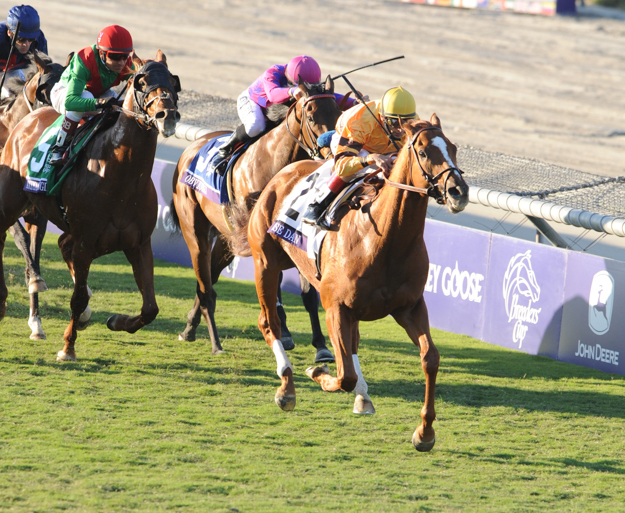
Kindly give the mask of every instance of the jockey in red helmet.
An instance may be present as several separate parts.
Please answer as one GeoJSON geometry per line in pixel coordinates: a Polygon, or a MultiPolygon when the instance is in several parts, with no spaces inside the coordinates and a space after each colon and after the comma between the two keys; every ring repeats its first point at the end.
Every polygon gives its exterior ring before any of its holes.
{"type": "MultiPolygon", "coordinates": [[[[40,19],[36,10],[28,5],[19,5],[11,8],[8,13],[7,20],[0,24],[0,73],[6,69],[6,78],[17,76],[25,80],[23,69],[28,63],[25,56],[37,50],[47,54],[48,50],[46,38],[40,28],[40,19]],[[11,45],[18,21],[22,24],[15,40],[15,47],[11,56],[11,62],[7,62],[11,51],[11,45]]],[[[2,94],[3,98],[9,95],[9,91],[3,87],[2,94]]]]}
{"type": "MultiPolygon", "coordinates": [[[[299,78],[310,84],[315,84],[321,82],[321,69],[315,59],[305,55],[292,58],[286,65],[273,65],[254,81],[252,85],[240,94],[237,101],[237,111],[243,124],[237,127],[231,137],[218,152],[219,158],[215,160],[214,166],[222,174],[226,167],[221,165],[232,153],[238,142],[246,143],[250,138],[261,135],[266,127],[266,109],[273,104],[280,104],[299,99],[304,93],[298,88],[299,78]]],[[[346,108],[351,107],[355,103],[353,99],[349,99],[346,108]]],[[[335,94],[339,102],[344,95],[335,94]]]]}
{"type": "Polygon", "coordinates": [[[51,148],[52,156],[49,162],[53,165],[62,163],[69,144],[80,121],[84,114],[111,107],[116,104],[115,92],[110,89],[128,79],[135,71],[132,60],[133,42],[130,33],[124,28],[118,25],[112,25],[103,29],[98,36],[96,44],[82,49],[73,58],[59,81],[51,91],[52,106],[65,117],[55,145],[51,148]]]}

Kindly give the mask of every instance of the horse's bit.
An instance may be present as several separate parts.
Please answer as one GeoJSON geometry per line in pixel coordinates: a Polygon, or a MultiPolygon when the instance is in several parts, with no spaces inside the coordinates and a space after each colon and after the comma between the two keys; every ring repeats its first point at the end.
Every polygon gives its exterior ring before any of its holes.
{"type": "Polygon", "coordinates": [[[288,120],[291,110],[295,108],[298,102],[293,103],[289,108],[286,118],[286,128],[288,133],[303,150],[307,152],[312,159],[321,158],[320,149],[317,143],[317,137],[310,127],[307,116],[306,117],[303,110],[308,103],[315,100],[323,98],[331,98],[336,99],[334,94],[325,93],[327,94],[319,94],[307,97],[302,105],[302,114],[299,121],[296,113],[296,120],[300,122],[300,133],[302,136],[307,135],[309,140],[312,141],[312,148],[304,143],[290,131],[288,120]]]}

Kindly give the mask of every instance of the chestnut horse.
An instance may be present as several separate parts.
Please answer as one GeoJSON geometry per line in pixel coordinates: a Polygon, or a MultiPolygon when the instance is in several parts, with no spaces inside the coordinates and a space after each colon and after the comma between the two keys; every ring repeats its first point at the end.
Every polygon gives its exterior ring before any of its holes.
{"type": "MultiPolygon", "coordinates": [[[[319,151],[316,145],[316,138],[323,133],[333,129],[342,111],[334,98],[334,84],[329,75],[325,83],[310,85],[301,82],[299,86],[304,93],[303,97],[291,105],[282,122],[251,145],[235,164],[232,171],[232,190],[236,205],[246,213],[252,206],[254,201],[272,177],[281,169],[292,162],[308,158],[319,151]]],[[[180,227],[189,249],[197,280],[197,292],[193,307],[188,315],[186,328],[179,338],[183,340],[195,340],[196,329],[203,315],[207,323],[212,345],[212,354],[223,353],[215,322],[216,293],[213,287],[222,271],[232,260],[233,256],[219,234],[227,234],[231,229],[221,206],[212,202],[179,180],[200,149],[210,140],[226,132],[213,132],[197,140],[186,149],[179,160],[173,178],[173,192],[172,211],[178,217],[173,219],[180,227]]],[[[314,333],[313,344],[318,349],[327,350],[319,325],[317,292],[311,289],[308,295],[312,300],[305,304],[311,316],[314,333]]],[[[277,104],[276,109],[283,108],[286,112],[286,107],[277,104]]]]}
{"type": "MultiPolygon", "coordinates": [[[[9,135],[18,122],[34,110],[47,105],[51,105],[50,96],[51,89],[60,78],[64,70],[68,65],[73,53],[68,56],[65,66],[55,63],[46,55],[40,52],[34,52],[31,63],[25,70],[26,82],[17,77],[11,77],[7,83],[7,88],[13,93],[0,108],[0,153],[9,135]]],[[[39,311],[38,293],[46,291],[48,286],[40,275],[39,259],[42,242],[45,235],[48,221],[36,209],[32,208],[24,214],[24,227],[18,220],[9,230],[17,246],[26,261],[25,278],[29,290],[30,308],[28,323],[31,329],[30,338],[34,340],[46,339],[42,326],[39,311]]]]}
{"type": "Polygon", "coordinates": [[[153,260],[150,238],[157,219],[157,195],[150,177],[159,133],[165,137],[173,136],[179,115],[177,109],[178,79],[168,71],[164,54],[159,49],[155,61],[144,62],[135,57],[135,64],[141,68],[132,79],[121,112],[111,127],[93,137],[76,159],[74,167],[63,184],[60,197],[23,192],[23,188],[30,154],[44,130],[58,118],[58,113],[51,108],[43,108],[24,118],[11,133],[0,160],[0,253],[0,321],[6,313],[7,288],[4,279],[2,256],[7,230],[28,206],[33,205],[65,233],[59,238],[59,247],[75,282],[71,303],[71,321],[64,334],[65,346],[57,355],[57,360],[75,360],[76,330],[86,324],[89,319],[78,320],[88,307],[89,297],[87,279],[91,263],[96,257],[122,250],[132,265],[134,277],[144,300],[140,315],[132,317],[120,314],[111,316],[107,322],[108,329],[133,333],[153,320],[158,312],[154,291],[153,260]]]}
{"type": "Polygon", "coordinates": [[[319,290],[337,363],[337,377],[331,377],[326,366],[307,369],[307,374],[326,391],[353,391],[356,395],[354,413],[374,413],[357,355],[360,338],[358,322],[375,320],[391,315],[406,331],[411,340],[420,348],[421,360],[426,379],[425,400],[421,413],[423,422],[413,434],[413,444],[418,451],[428,451],[434,446],[435,436],[432,424],[435,419],[434,400],[439,354],[431,339],[427,311],[423,294],[428,275],[429,262],[423,236],[428,199],[432,195],[454,213],[462,211],[468,202],[468,188],[456,165],[456,148],[443,134],[438,117],[434,113],[430,121],[409,121],[404,124],[407,142],[400,151],[389,176],[376,199],[360,210],[349,211],[326,235],[322,245],[319,276],[314,261],[308,258],[306,252],[267,232],[283,207],[283,202],[296,184],[321,165],[317,162],[300,162],[287,167],[268,184],[251,213],[248,229],[248,239],[255,266],[256,287],[261,308],[259,327],[267,343],[274,351],[282,384],[276,395],[276,403],[284,410],[293,410],[296,401],[292,366],[282,347],[280,330],[274,298],[276,294],[279,272],[294,265],[319,290]]]}

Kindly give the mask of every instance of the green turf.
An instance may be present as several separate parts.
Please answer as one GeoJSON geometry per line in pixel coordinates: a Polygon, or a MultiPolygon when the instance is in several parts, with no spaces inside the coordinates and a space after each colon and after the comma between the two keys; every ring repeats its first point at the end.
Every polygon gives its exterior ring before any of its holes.
{"type": "Polygon", "coordinates": [[[77,363],[55,363],[67,322],[71,282],[52,237],[46,238],[42,270],[51,290],[40,296],[48,341],[29,341],[28,305],[21,260],[11,240],[7,241],[5,274],[10,285],[8,315],[0,325],[0,511],[189,511],[214,512],[300,511],[381,512],[454,511],[496,512],[509,511],[623,511],[625,502],[624,378],[492,346],[466,337],[434,331],[433,336],[442,356],[437,391],[437,443],[431,453],[417,453],[410,444],[424,396],[423,376],[416,349],[391,318],[361,325],[360,359],[377,415],[362,417],[352,414],[353,394],[324,392],[303,373],[313,359],[307,316],[298,297],[285,293],[287,311],[297,347],[292,353],[298,397],[295,412],[284,413],[273,403],[278,381],[273,354],[262,340],[256,326],[258,311],[253,284],[223,279],[218,285],[218,324],[227,355],[212,357],[204,323],[197,342],[178,342],[196,285],[191,270],[157,261],[156,286],[161,313],[153,324],[133,335],[108,331],[104,324],[110,313],[138,313],[141,300],[122,254],[102,258],[92,268],[89,282],[94,291],[92,325],[78,336],[77,363]]]}

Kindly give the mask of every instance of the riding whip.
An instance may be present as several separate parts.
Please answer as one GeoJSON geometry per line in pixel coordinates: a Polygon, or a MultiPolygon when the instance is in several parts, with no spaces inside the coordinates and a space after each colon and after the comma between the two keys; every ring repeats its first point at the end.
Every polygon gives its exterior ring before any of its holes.
{"type": "Polygon", "coordinates": [[[332,77],[332,80],[336,80],[338,78],[362,69],[375,66],[381,64],[404,58],[403,54],[402,56],[399,56],[370,64],[363,66],[357,68],[342,74],[332,77]]]}
{"type": "Polygon", "coordinates": [[[385,126],[382,123],[378,118],[371,110],[360,93],[358,92],[344,74],[340,75],[345,81],[349,87],[354,93],[358,99],[367,109],[374,119],[382,129],[385,133],[398,152],[400,149],[399,147],[393,138],[391,134],[389,129],[385,126]]]}
{"type": "Polygon", "coordinates": [[[15,47],[15,43],[21,26],[21,21],[17,21],[16,28],[11,41],[11,45],[8,57],[6,63],[2,78],[0,82],[0,91],[4,83],[6,74],[8,70],[10,61],[15,47]]]}

